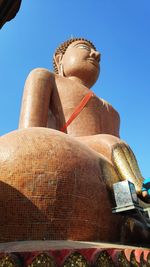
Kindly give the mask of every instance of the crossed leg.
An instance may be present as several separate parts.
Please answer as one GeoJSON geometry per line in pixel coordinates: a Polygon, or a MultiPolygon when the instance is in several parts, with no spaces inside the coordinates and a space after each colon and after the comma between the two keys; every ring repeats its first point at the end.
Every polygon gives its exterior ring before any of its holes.
{"type": "Polygon", "coordinates": [[[143,178],[138,165],[137,161],[133,152],[129,146],[123,141],[117,137],[111,135],[105,134],[101,134],[97,135],[80,137],[77,137],[77,139],[85,144],[90,147],[97,152],[101,154],[109,160],[114,167],[115,171],[116,172],[118,176],[118,180],[128,180],[135,184],[136,191],[139,196],[141,196],[141,191],[143,180],[143,178]]]}

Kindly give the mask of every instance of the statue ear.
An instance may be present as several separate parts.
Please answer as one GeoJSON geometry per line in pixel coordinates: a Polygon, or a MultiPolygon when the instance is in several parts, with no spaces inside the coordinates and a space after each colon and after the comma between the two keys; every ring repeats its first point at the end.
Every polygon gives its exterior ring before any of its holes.
{"type": "Polygon", "coordinates": [[[62,75],[61,71],[62,73],[62,59],[63,55],[64,54],[60,53],[56,55],[54,55],[54,60],[58,70],[58,72],[61,76],[62,75]]]}

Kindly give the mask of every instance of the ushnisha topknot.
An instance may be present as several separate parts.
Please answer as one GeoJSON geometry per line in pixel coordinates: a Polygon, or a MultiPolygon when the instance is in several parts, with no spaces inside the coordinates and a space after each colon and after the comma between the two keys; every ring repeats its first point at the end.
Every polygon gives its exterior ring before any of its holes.
{"type": "Polygon", "coordinates": [[[89,43],[94,50],[96,50],[96,48],[91,41],[88,40],[84,38],[72,38],[68,40],[60,44],[60,45],[55,51],[53,59],[53,68],[55,73],[58,74],[58,70],[57,66],[55,62],[55,56],[58,54],[62,54],[64,55],[67,49],[70,44],[76,41],[85,41],[89,43]]]}

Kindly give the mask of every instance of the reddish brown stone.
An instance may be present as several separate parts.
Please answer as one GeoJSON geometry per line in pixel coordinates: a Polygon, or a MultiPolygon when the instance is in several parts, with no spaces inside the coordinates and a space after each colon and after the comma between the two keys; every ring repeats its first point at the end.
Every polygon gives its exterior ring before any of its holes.
{"type": "Polygon", "coordinates": [[[43,128],[32,128],[13,132],[0,138],[0,166],[1,170],[0,175],[0,204],[1,202],[0,216],[2,219],[0,223],[1,241],[37,239],[63,239],[86,240],[115,240],[118,235],[118,218],[111,213],[111,206],[105,184],[99,178],[101,175],[101,170],[99,164],[99,159],[96,154],[79,142],[64,134],[57,131],[43,128]],[[111,225],[114,220],[114,230],[110,237],[111,225]]]}
{"type": "Polygon", "coordinates": [[[89,92],[90,87],[95,83],[99,74],[99,64],[100,54],[91,43],[82,39],[75,39],[63,44],[56,52],[54,56],[55,68],[58,74],[52,73],[45,69],[40,68],[32,71],[26,81],[22,104],[20,119],[20,129],[4,136],[0,140],[0,234],[0,241],[43,239],[49,239],[53,240],[64,239],[95,241],[103,241],[133,243],[149,242],[150,232],[139,215],[135,220],[133,216],[112,214],[113,201],[112,190],[113,183],[129,178],[134,184],[139,195],[143,179],[132,151],[119,137],[119,116],[116,110],[107,102],[94,95],[76,118],[68,127],[65,134],[60,131],[81,101],[89,92]]]}

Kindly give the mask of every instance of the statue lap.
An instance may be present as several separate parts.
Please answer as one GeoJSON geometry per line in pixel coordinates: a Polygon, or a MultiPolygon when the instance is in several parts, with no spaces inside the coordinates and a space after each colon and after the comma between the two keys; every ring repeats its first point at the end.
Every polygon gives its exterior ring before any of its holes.
{"type": "Polygon", "coordinates": [[[0,210],[1,224],[0,222],[1,237],[1,241],[11,241],[23,239],[58,239],[89,240],[87,241],[98,240],[107,241],[105,240],[115,241],[119,236],[118,227],[120,227],[118,220],[111,212],[111,207],[110,196],[102,177],[102,168],[106,163],[105,159],[80,142],[69,136],[58,131],[45,128],[40,128],[31,128],[18,130],[1,137],[0,144],[0,166],[1,170],[0,175],[1,184],[0,189],[0,202],[3,208],[0,210]],[[112,223],[115,225],[113,233],[110,237],[110,230],[112,223]],[[2,215],[5,209],[5,216],[2,215]]]}
{"type": "Polygon", "coordinates": [[[113,199],[110,189],[114,181],[117,177],[112,164],[101,155],[74,138],[55,130],[39,127],[22,129],[10,133],[0,138],[0,166],[1,170],[0,175],[0,200],[1,206],[0,213],[1,221],[0,226],[1,234],[0,241],[31,240],[45,239],[56,240],[65,239],[91,241],[120,242],[128,242],[129,235],[131,243],[135,238],[138,231],[143,239],[143,235],[149,236],[144,227],[136,220],[127,216],[116,215],[112,214],[113,199]],[[132,233],[133,224],[135,229],[134,234],[132,233]],[[122,233],[124,233],[124,238],[122,241],[122,233]]]}

